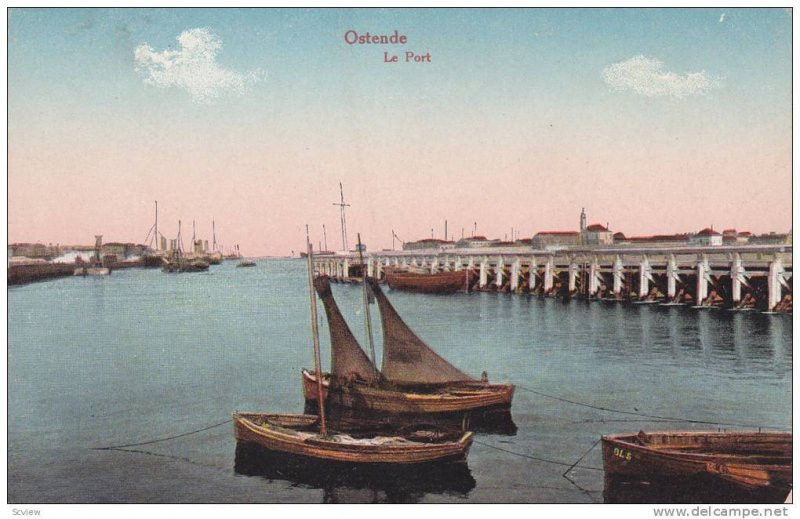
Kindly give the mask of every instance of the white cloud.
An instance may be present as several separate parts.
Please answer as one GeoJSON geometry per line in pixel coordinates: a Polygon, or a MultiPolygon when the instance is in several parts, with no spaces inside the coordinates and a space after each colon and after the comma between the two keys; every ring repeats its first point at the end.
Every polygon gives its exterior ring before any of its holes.
{"type": "Polygon", "coordinates": [[[607,66],[602,73],[604,80],[613,88],[620,91],[629,90],[641,95],[652,97],[668,96],[679,98],[705,94],[711,89],[721,87],[723,83],[718,79],[710,76],[704,71],[679,74],[663,69],[663,64],[660,60],[638,55],[627,60],[607,66]]]}
{"type": "Polygon", "coordinates": [[[182,32],[177,38],[179,45],[178,50],[166,50],[158,53],[145,43],[140,44],[134,51],[134,58],[136,69],[145,74],[144,83],[161,88],[177,87],[186,90],[195,102],[206,103],[227,93],[243,93],[247,85],[263,79],[266,74],[259,70],[243,73],[223,68],[216,62],[217,55],[222,47],[222,40],[207,28],[193,28],[182,32]]]}

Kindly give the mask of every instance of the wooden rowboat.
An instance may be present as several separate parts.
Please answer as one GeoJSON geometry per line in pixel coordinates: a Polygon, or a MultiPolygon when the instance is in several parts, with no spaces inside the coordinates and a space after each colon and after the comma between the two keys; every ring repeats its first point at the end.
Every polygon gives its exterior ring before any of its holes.
{"type": "Polygon", "coordinates": [[[643,481],[670,479],[685,480],[696,477],[710,477],[715,480],[727,483],[739,489],[751,492],[766,491],[784,496],[789,492],[792,484],[792,434],[779,432],[667,432],[647,433],[641,432],[635,435],[602,436],[604,468],[607,477],[622,478],[643,481]]]}
{"type": "Polygon", "coordinates": [[[339,433],[329,430],[326,435],[320,434],[319,417],[314,415],[235,413],[233,418],[237,442],[258,444],[269,451],[288,454],[307,459],[360,464],[413,464],[451,462],[465,460],[472,441],[472,432],[455,433],[426,430],[399,431],[390,435],[377,432],[355,432],[339,433]]]}
{"type": "Polygon", "coordinates": [[[468,271],[441,272],[435,273],[419,273],[387,270],[386,275],[386,281],[390,288],[395,289],[423,293],[437,293],[442,294],[453,293],[459,291],[467,291],[471,280],[475,276],[474,272],[468,271]]]}
{"type": "MultiPolygon", "coordinates": [[[[342,385],[337,385],[331,393],[330,386],[330,375],[326,373],[323,376],[323,394],[329,405],[385,413],[429,414],[440,413],[460,413],[479,410],[483,411],[510,408],[515,388],[514,384],[491,384],[479,382],[463,382],[455,384],[438,386],[416,386],[412,389],[384,389],[355,381],[342,385]]],[[[306,402],[318,402],[317,380],[314,374],[302,369],[303,389],[306,402]]]]}

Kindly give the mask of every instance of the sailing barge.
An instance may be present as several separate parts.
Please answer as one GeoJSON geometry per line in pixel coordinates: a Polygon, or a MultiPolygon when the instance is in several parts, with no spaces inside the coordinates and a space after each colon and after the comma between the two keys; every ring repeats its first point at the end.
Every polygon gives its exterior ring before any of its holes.
{"type": "Polygon", "coordinates": [[[463,291],[467,292],[476,275],[470,269],[463,271],[428,273],[420,273],[391,270],[386,271],[386,281],[391,289],[402,290],[421,293],[442,294],[448,294],[463,291]]]}
{"type": "Polygon", "coordinates": [[[307,402],[318,402],[319,386],[328,406],[396,414],[457,414],[473,411],[506,410],[511,406],[515,387],[511,384],[491,384],[474,378],[458,369],[436,353],[406,325],[388,300],[375,280],[370,279],[369,284],[380,308],[383,331],[383,360],[380,372],[360,346],[343,317],[333,297],[328,278],[322,275],[314,280],[314,285],[325,307],[331,338],[331,374],[324,374],[320,385],[315,375],[304,369],[302,374],[304,395],[307,402]]]}
{"type": "Polygon", "coordinates": [[[780,432],[668,432],[645,433],[641,431],[634,435],[602,436],[604,469],[607,478],[641,481],[677,480],[686,481],[699,477],[706,477],[732,486],[738,490],[754,493],[764,493],[784,498],[792,487],[792,434],[780,432]]]}

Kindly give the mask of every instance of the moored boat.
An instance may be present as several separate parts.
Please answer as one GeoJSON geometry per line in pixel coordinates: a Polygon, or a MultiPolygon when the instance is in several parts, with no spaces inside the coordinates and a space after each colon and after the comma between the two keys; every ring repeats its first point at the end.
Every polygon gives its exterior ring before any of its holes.
{"type": "Polygon", "coordinates": [[[194,259],[176,255],[168,259],[166,258],[163,259],[162,271],[168,273],[201,272],[209,269],[209,264],[201,259],[194,259]]]}
{"type": "Polygon", "coordinates": [[[189,255],[185,254],[182,248],[181,229],[181,222],[179,219],[178,224],[178,234],[174,241],[175,247],[162,257],[162,272],[169,273],[199,272],[209,270],[209,263],[201,258],[194,255],[189,255]]]}
{"type": "Polygon", "coordinates": [[[391,269],[386,271],[386,281],[390,288],[400,290],[423,293],[433,293],[442,294],[453,293],[459,291],[468,291],[475,274],[472,270],[430,273],[420,273],[400,271],[391,269]]]}
{"type": "Polygon", "coordinates": [[[331,374],[324,374],[320,384],[314,374],[304,370],[302,374],[304,394],[307,401],[317,401],[321,390],[329,405],[380,412],[417,414],[454,413],[507,409],[511,406],[515,387],[511,384],[491,384],[486,381],[476,379],[458,369],[436,353],[415,334],[402,320],[384,294],[375,280],[370,279],[370,287],[380,307],[383,332],[383,360],[380,372],[360,346],[343,317],[333,297],[328,278],[322,275],[313,281],[325,308],[331,336],[331,374]]]}
{"type": "Polygon", "coordinates": [[[708,477],[719,482],[727,483],[740,490],[757,493],[762,492],[785,496],[792,487],[792,434],[780,432],[664,432],[648,433],[640,432],[636,434],[626,434],[602,437],[604,469],[607,478],[620,478],[639,481],[684,480],[700,477],[708,477]]]}
{"type": "Polygon", "coordinates": [[[237,268],[254,267],[256,266],[256,262],[251,260],[241,260],[236,266],[237,268]]]}
{"type": "MultiPolygon", "coordinates": [[[[383,413],[429,414],[436,413],[459,413],[482,410],[507,409],[511,404],[515,387],[511,384],[492,384],[477,382],[472,383],[466,382],[450,385],[419,385],[411,388],[384,389],[353,379],[344,387],[336,387],[328,404],[337,406],[361,409],[383,413]]],[[[318,392],[315,374],[302,369],[303,389],[306,402],[318,401],[318,392]]],[[[323,376],[323,396],[329,399],[330,389],[330,374],[326,372],[323,376]]]]}
{"type": "Polygon", "coordinates": [[[362,464],[412,464],[463,461],[466,457],[472,441],[472,433],[423,430],[413,430],[408,432],[364,431],[328,432],[321,435],[318,415],[304,415],[246,413],[236,413],[233,417],[237,442],[257,444],[270,451],[280,452],[302,457],[320,460],[362,464]]]}

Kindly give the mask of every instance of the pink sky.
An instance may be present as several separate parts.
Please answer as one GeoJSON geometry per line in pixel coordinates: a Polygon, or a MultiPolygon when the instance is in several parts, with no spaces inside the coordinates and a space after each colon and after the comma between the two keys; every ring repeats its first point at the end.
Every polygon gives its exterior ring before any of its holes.
{"type": "Polygon", "coordinates": [[[524,238],[543,230],[576,230],[582,206],[590,220],[631,236],[696,231],[708,226],[761,232],[787,232],[792,224],[791,14],[781,9],[727,10],[724,18],[717,9],[541,10],[250,10],[15,10],[9,26],[8,242],[90,244],[97,233],[107,241],[142,242],[153,223],[154,200],[159,200],[160,232],[174,238],[180,218],[188,241],[194,219],[199,237],[211,240],[211,220],[216,220],[217,240],[228,248],[238,243],[245,255],[286,255],[304,249],[306,223],[316,247],[326,224],[329,249],[340,249],[339,182],[344,184],[350,247],[359,231],[370,250],[392,247],[392,229],[404,240],[443,236],[445,218],[451,235],[470,234],[476,221],[478,234],[501,239],[516,231],[524,238]],[[418,49],[434,55],[432,63],[393,67],[382,62],[382,47],[347,45],[341,35],[351,28],[401,30],[418,49]]]}
{"type": "Polygon", "coordinates": [[[357,142],[292,144],[291,139],[270,143],[253,141],[236,147],[187,142],[159,148],[154,142],[137,143],[118,139],[64,134],[63,142],[11,141],[9,161],[9,242],[36,241],[67,244],[90,243],[94,234],[103,234],[106,240],[142,242],[153,221],[153,200],[159,200],[160,231],[168,237],[176,235],[178,218],[183,220],[183,236],[190,236],[192,219],[197,221],[198,236],[211,240],[211,219],[215,219],[218,241],[227,246],[239,243],[244,254],[283,255],[303,248],[305,223],[310,224],[314,246],[322,239],[322,223],[327,227],[329,249],[340,249],[339,200],[338,181],[344,183],[350,246],[358,231],[371,249],[391,247],[391,229],[406,241],[444,233],[445,218],[451,235],[470,234],[474,222],[478,221],[478,233],[503,239],[514,227],[525,238],[540,230],[575,230],[581,206],[586,208],[590,222],[610,223],[613,230],[632,235],[694,231],[706,226],[764,232],[772,230],[785,233],[791,225],[791,175],[777,175],[767,183],[759,171],[790,171],[790,149],[769,142],[757,147],[723,147],[699,152],[691,145],[662,145],[636,150],[634,145],[605,149],[603,142],[572,147],[568,137],[538,141],[457,135],[428,145],[412,137],[401,147],[391,140],[370,139],[371,146],[359,146],[357,142]]]}

